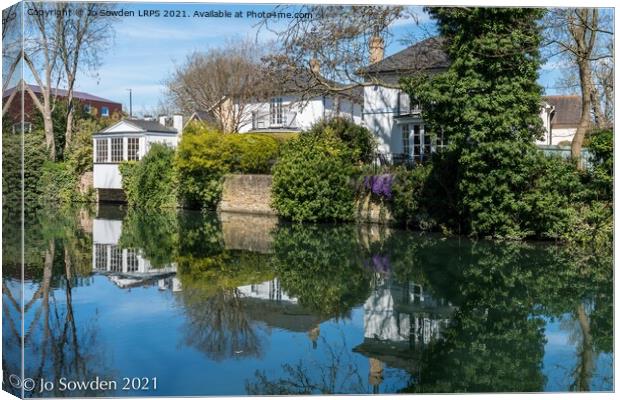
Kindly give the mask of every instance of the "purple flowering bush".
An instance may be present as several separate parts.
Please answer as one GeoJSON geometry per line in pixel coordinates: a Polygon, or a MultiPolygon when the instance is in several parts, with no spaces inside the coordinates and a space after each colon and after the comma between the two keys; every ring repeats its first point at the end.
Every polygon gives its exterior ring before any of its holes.
{"type": "Polygon", "coordinates": [[[374,195],[388,200],[392,200],[392,191],[393,175],[389,174],[383,174],[381,175],[373,175],[365,176],[363,181],[362,188],[364,190],[370,192],[374,195]]]}

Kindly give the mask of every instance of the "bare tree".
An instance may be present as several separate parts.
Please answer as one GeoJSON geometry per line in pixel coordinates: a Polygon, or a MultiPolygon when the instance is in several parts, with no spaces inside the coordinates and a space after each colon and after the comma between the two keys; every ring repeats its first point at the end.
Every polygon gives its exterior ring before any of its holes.
{"type": "Polygon", "coordinates": [[[362,74],[364,67],[381,59],[387,42],[392,38],[390,27],[396,20],[412,18],[412,24],[418,20],[416,14],[401,6],[332,6],[311,5],[307,6],[278,6],[275,11],[288,11],[293,7],[296,12],[307,16],[307,18],[295,18],[282,28],[268,19],[261,22],[260,27],[275,33],[281,47],[277,53],[268,58],[273,69],[278,68],[290,78],[310,73],[312,79],[306,79],[307,89],[313,92],[320,91],[333,94],[345,92],[354,88],[379,83],[388,87],[398,87],[398,82],[377,82],[378,77],[362,74]]]}
{"type": "Polygon", "coordinates": [[[27,14],[23,59],[40,90],[39,96],[26,84],[25,89],[38,111],[43,115],[45,138],[51,160],[56,160],[56,153],[52,115],[56,105],[57,93],[54,89],[62,82],[67,84],[67,99],[68,103],[67,122],[67,146],[70,145],[73,126],[73,90],[78,70],[82,67],[93,67],[99,64],[99,51],[104,48],[104,41],[111,36],[112,19],[96,16],[100,10],[111,8],[108,4],[89,3],[85,4],[69,3],[32,3],[27,6],[34,11],[27,14]]]}
{"type": "Polygon", "coordinates": [[[25,84],[25,89],[35,106],[43,117],[45,140],[50,159],[55,161],[56,153],[52,114],[56,105],[56,97],[51,88],[56,87],[61,79],[61,73],[58,68],[60,59],[59,37],[61,36],[62,14],[57,12],[58,3],[29,3],[27,7],[38,12],[28,13],[25,30],[23,59],[40,90],[40,99],[29,86],[25,84]]]}
{"type": "Polygon", "coordinates": [[[252,100],[259,96],[264,87],[263,73],[256,44],[249,41],[236,41],[228,44],[224,47],[211,50],[207,52],[195,52],[189,55],[183,64],[177,67],[171,76],[165,81],[170,102],[178,109],[187,115],[198,111],[209,113],[214,117],[217,127],[224,132],[237,132],[240,126],[246,124],[250,115],[249,108],[252,100]]]}
{"type": "Polygon", "coordinates": [[[582,103],[581,118],[578,128],[571,145],[571,158],[578,159],[581,155],[581,151],[586,132],[593,126],[592,115],[597,126],[605,125],[604,115],[601,111],[599,94],[594,82],[593,68],[595,63],[604,60],[612,60],[612,55],[602,44],[604,36],[613,36],[612,28],[608,28],[610,16],[600,14],[599,9],[593,8],[551,9],[544,21],[550,57],[564,56],[573,63],[578,72],[582,103]]]}
{"type": "MultiPolygon", "coordinates": [[[[2,87],[3,93],[8,89],[10,85],[16,85],[22,76],[14,76],[21,59],[22,32],[21,25],[21,14],[22,9],[20,4],[15,4],[10,6],[2,11],[2,56],[3,68],[2,77],[3,83],[2,87]]],[[[8,98],[4,102],[2,110],[3,117],[18,94],[18,90],[13,90],[8,98]]]]}
{"type": "Polygon", "coordinates": [[[115,4],[107,3],[58,3],[58,10],[65,12],[67,16],[61,21],[59,41],[60,58],[64,71],[66,82],[67,95],[66,99],[67,105],[65,141],[65,151],[70,148],[72,140],[74,109],[73,105],[74,87],[77,74],[80,67],[93,70],[100,65],[100,52],[104,48],[104,44],[109,42],[113,34],[112,25],[115,19],[111,17],[99,17],[101,11],[108,11],[114,8],[115,4]]]}

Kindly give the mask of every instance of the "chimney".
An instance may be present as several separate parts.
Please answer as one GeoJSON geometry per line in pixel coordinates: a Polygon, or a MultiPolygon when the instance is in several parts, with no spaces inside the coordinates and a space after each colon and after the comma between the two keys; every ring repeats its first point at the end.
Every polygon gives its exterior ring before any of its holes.
{"type": "Polygon", "coordinates": [[[381,37],[377,35],[373,35],[370,40],[369,44],[370,54],[370,63],[373,64],[380,61],[384,58],[384,41],[381,37]]]}
{"type": "Polygon", "coordinates": [[[310,68],[313,74],[317,76],[320,76],[320,63],[318,59],[314,58],[313,57],[310,61],[310,68]]]}
{"type": "Polygon", "coordinates": [[[158,119],[159,120],[159,124],[163,125],[164,126],[168,126],[166,125],[167,123],[167,117],[164,115],[160,115],[158,119]]]}
{"type": "Polygon", "coordinates": [[[183,119],[182,115],[176,114],[172,116],[173,122],[173,128],[177,130],[179,136],[180,135],[182,134],[183,126],[183,119]]]}

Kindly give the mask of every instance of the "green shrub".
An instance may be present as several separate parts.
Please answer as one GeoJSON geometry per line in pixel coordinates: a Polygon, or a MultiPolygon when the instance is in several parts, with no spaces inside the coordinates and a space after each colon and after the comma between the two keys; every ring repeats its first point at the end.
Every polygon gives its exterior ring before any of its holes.
{"type": "Polygon", "coordinates": [[[558,157],[547,157],[540,151],[531,157],[532,166],[529,174],[531,187],[524,193],[523,198],[525,205],[524,211],[520,218],[524,236],[531,236],[548,239],[561,239],[564,235],[573,219],[578,204],[583,201],[584,189],[579,172],[572,162],[558,157]]]}
{"type": "Polygon", "coordinates": [[[268,135],[252,134],[224,134],[193,123],[185,132],[179,145],[175,162],[179,175],[179,193],[185,205],[191,208],[215,208],[221,196],[223,176],[228,173],[269,173],[278,156],[280,146],[279,141],[268,135]]]}
{"type": "Polygon", "coordinates": [[[272,137],[255,134],[220,134],[220,138],[223,142],[224,152],[222,157],[230,172],[239,173],[269,173],[278,156],[279,150],[279,144],[277,140],[272,137]]]}
{"type": "Polygon", "coordinates": [[[420,218],[427,213],[426,208],[425,195],[425,191],[431,171],[431,164],[417,167],[409,170],[401,167],[395,170],[395,176],[392,187],[393,198],[392,207],[392,214],[397,222],[406,226],[420,227],[420,218]]]}
{"type": "Polygon", "coordinates": [[[143,159],[134,164],[130,163],[125,163],[121,164],[120,171],[123,178],[123,187],[129,205],[135,207],[148,209],[167,208],[172,208],[177,206],[177,183],[173,160],[174,160],[174,150],[167,146],[158,143],[151,145],[150,149],[143,159]]]}
{"type": "Polygon", "coordinates": [[[302,135],[325,137],[334,137],[340,140],[348,146],[351,151],[351,160],[354,162],[368,163],[373,161],[376,149],[376,140],[371,132],[366,128],[355,124],[352,120],[342,117],[337,117],[327,120],[322,120],[313,124],[311,128],[307,131],[302,132],[302,135]]]}
{"type": "Polygon", "coordinates": [[[46,204],[64,204],[81,201],[81,197],[77,189],[77,177],[73,173],[71,166],[66,162],[55,162],[47,161],[43,164],[39,184],[41,191],[41,199],[44,199],[46,204]]]}
{"type": "Polygon", "coordinates": [[[124,161],[119,164],[119,171],[122,177],[122,188],[126,198],[128,202],[133,201],[137,201],[139,196],[136,179],[136,170],[138,166],[138,161],[124,161]]]}
{"type": "Polygon", "coordinates": [[[177,150],[175,165],[178,172],[179,186],[179,193],[184,205],[190,208],[215,208],[221,196],[222,184],[222,179],[228,169],[222,155],[227,153],[221,139],[222,134],[214,131],[185,131],[177,150]]]}
{"type": "Polygon", "coordinates": [[[604,130],[591,133],[590,140],[589,149],[592,153],[594,165],[590,174],[591,180],[591,186],[595,193],[598,199],[611,201],[613,192],[613,131],[609,130],[604,130]]]}
{"type": "Polygon", "coordinates": [[[302,135],[297,139],[290,141],[284,148],[279,160],[273,169],[273,205],[280,215],[298,222],[305,221],[322,221],[351,220],[354,215],[354,188],[352,184],[355,170],[351,163],[352,153],[350,148],[334,137],[323,137],[316,135],[302,135]]]}
{"type": "MultiPolygon", "coordinates": [[[[2,142],[2,184],[3,206],[8,206],[7,211],[19,211],[22,200],[21,188],[22,184],[22,135],[11,133],[11,129],[3,133],[2,142]]],[[[41,190],[39,184],[44,162],[48,159],[43,139],[43,133],[39,131],[23,134],[24,175],[23,179],[24,189],[24,201],[26,209],[33,209],[39,205],[41,197],[41,190]]]]}

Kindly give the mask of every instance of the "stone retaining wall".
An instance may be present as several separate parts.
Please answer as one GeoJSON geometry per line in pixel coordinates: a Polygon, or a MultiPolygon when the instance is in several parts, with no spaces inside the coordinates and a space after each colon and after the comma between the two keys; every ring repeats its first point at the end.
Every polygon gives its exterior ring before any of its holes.
{"type": "Polygon", "coordinates": [[[271,201],[272,175],[244,175],[230,174],[225,177],[222,194],[222,198],[217,209],[222,212],[245,213],[273,215],[277,215],[276,211],[272,209],[270,205],[271,201]]]}

